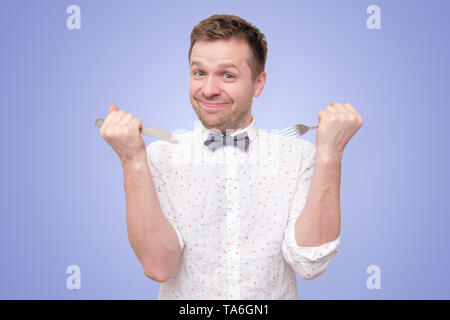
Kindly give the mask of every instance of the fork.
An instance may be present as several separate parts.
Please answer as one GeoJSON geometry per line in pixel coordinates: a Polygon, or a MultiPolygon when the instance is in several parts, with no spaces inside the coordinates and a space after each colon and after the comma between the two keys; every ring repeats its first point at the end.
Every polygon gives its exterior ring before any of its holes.
{"type": "Polygon", "coordinates": [[[296,137],[300,136],[313,129],[316,129],[320,126],[307,126],[303,124],[297,124],[290,127],[284,129],[279,132],[280,136],[280,140],[284,142],[292,139],[296,137]]]}

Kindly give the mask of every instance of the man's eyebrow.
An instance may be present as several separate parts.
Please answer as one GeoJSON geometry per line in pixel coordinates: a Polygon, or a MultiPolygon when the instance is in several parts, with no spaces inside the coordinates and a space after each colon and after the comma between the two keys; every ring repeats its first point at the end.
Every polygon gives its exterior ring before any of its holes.
{"type": "MultiPolygon", "coordinates": [[[[221,63],[217,65],[219,66],[218,67],[224,68],[225,67],[231,67],[236,69],[239,70],[239,69],[235,64],[231,63],[221,63]]],[[[194,60],[193,62],[192,60],[191,67],[195,65],[197,65],[202,66],[203,64],[199,61],[194,60]]]]}

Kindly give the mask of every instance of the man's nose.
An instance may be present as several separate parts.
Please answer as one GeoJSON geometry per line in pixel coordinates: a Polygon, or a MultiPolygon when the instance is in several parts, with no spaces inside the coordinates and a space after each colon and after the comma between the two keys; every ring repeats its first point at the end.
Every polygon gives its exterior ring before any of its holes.
{"type": "Polygon", "coordinates": [[[207,78],[202,89],[204,96],[208,97],[220,94],[220,87],[219,80],[212,76],[207,78]]]}

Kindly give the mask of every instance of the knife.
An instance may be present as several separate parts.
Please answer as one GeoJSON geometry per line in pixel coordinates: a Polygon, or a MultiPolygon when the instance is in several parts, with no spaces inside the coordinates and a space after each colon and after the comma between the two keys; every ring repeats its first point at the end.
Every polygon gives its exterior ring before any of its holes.
{"type": "MultiPolygon", "coordinates": [[[[166,131],[162,129],[152,126],[147,126],[140,129],[140,133],[146,136],[152,137],[170,142],[170,143],[177,144],[178,140],[172,135],[166,131]]],[[[101,118],[100,118],[95,121],[95,125],[99,127],[103,125],[105,119],[101,118]]]]}

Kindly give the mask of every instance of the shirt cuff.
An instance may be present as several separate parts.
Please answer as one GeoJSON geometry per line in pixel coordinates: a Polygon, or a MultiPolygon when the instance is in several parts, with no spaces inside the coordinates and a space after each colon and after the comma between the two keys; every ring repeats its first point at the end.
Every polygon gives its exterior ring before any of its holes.
{"type": "Polygon", "coordinates": [[[329,255],[335,251],[339,251],[338,247],[340,243],[340,234],[336,239],[326,243],[319,246],[310,246],[312,247],[298,246],[295,237],[295,224],[292,224],[288,231],[287,237],[286,241],[288,246],[292,252],[293,255],[302,257],[312,262],[316,261],[320,259],[329,255]]]}
{"type": "Polygon", "coordinates": [[[284,256],[289,265],[293,268],[295,272],[305,279],[313,279],[324,273],[334,256],[339,251],[338,246],[340,243],[340,234],[336,239],[319,246],[306,247],[302,246],[298,246],[295,237],[295,223],[290,223],[287,229],[284,241],[283,240],[282,248],[284,256]]]}

